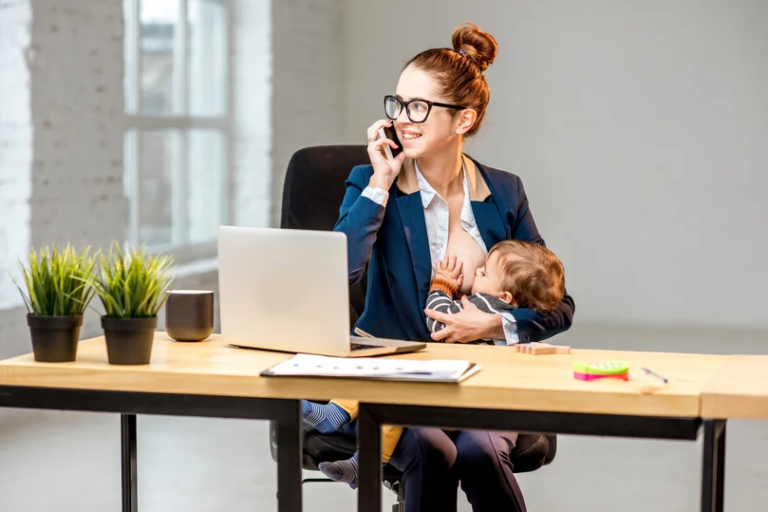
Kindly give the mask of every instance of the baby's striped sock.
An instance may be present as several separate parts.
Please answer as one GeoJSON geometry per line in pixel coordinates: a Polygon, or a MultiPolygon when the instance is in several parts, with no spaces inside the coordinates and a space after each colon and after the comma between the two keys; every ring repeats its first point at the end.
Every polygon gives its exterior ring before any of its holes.
{"type": "Polygon", "coordinates": [[[353,457],[347,460],[332,462],[323,462],[319,464],[320,471],[332,480],[349,484],[352,489],[356,488],[358,476],[358,455],[356,452],[353,457]]]}
{"type": "Polygon", "coordinates": [[[346,424],[351,421],[349,414],[335,404],[318,404],[310,401],[302,400],[302,414],[304,425],[310,430],[315,429],[321,433],[328,434],[338,431],[346,424]]]}

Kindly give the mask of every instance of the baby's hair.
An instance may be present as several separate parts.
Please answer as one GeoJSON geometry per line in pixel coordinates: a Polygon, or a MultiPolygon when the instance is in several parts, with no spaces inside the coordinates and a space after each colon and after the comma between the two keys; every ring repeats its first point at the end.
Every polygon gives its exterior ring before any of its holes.
{"type": "Polygon", "coordinates": [[[497,255],[497,262],[502,275],[502,289],[512,294],[518,307],[530,308],[542,314],[553,311],[562,301],[565,291],[564,267],[560,261],[554,253],[542,245],[518,240],[507,240],[494,245],[488,256],[497,255]]]}

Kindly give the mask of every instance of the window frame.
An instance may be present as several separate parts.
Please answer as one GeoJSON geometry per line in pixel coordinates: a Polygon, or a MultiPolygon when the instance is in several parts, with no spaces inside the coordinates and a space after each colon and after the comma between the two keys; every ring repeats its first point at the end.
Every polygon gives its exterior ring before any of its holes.
{"type": "Polygon", "coordinates": [[[224,140],[222,169],[220,225],[231,223],[233,218],[233,54],[233,0],[204,0],[222,6],[224,10],[224,92],[223,113],[218,116],[190,114],[190,84],[189,25],[188,12],[190,0],[178,0],[178,15],[174,31],[174,69],[173,92],[174,110],[181,110],[183,114],[145,114],[141,112],[142,81],[140,3],[146,0],[123,0],[125,17],[125,67],[126,79],[130,79],[130,95],[125,92],[124,165],[128,213],[126,234],[127,242],[135,247],[141,246],[139,216],[141,201],[141,185],[138,165],[141,155],[141,133],[151,131],[176,131],[179,135],[179,153],[173,164],[172,175],[171,244],[146,246],[149,251],[172,254],[178,264],[216,257],[216,239],[202,243],[191,243],[188,238],[188,205],[189,145],[190,131],[197,129],[219,132],[224,140]]]}

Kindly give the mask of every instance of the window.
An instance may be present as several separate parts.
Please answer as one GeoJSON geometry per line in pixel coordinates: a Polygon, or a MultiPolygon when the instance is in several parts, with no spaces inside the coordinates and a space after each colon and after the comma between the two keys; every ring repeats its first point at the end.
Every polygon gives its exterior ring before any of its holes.
{"type": "Polygon", "coordinates": [[[179,261],[214,255],[217,226],[230,222],[229,203],[231,129],[229,27],[230,11],[229,0],[124,0],[125,24],[125,98],[126,120],[125,149],[125,188],[128,199],[128,240],[134,245],[146,244],[147,249],[173,251],[179,261]]]}

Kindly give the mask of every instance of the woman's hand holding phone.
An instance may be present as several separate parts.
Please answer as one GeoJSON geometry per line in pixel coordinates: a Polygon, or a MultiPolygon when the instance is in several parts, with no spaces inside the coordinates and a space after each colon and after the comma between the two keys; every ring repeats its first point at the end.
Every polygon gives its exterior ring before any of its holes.
{"type": "Polygon", "coordinates": [[[394,149],[399,149],[398,144],[388,138],[379,137],[379,131],[385,127],[392,127],[392,121],[387,119],[377,121],[367,129],[368,141],[367,151],[374,170],[374,173],[369,182],[370,187],[388,190],[398,175],[405,159],[405,154],[401,152],[391,160],[385,155],[385,146],[394,149]]]}

